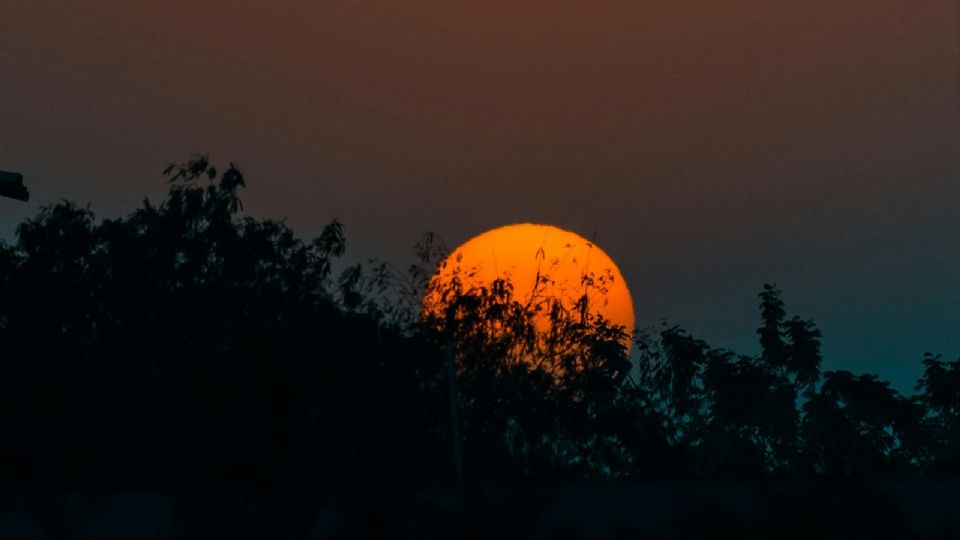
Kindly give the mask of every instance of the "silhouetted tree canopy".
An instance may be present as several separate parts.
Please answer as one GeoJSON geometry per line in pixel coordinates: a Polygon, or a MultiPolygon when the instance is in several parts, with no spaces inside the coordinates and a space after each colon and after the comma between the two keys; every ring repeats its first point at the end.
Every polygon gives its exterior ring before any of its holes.
{"type": "Polygon", "coordinates": [[[332,221],[315,240],[302,240],[282,221],[246,218],[239,194],[246,178],[235,164],[219,171],[202,155],[166,169],[170,192],[159,205],[148,201],[124,218],[98,221],[91,210],[62,201],[19,225],[15,244],[0,246],[0,460],[3,481],[53,490],[82,485],[113,486],[166,485],[187,480],[270,489],[283,485],[445,485],[452,482],[451,432],[443,350],[452,345],[467,483],[642,480],[662,478],[897,478],[960,472],[960,365],[928,354],[917,396],[903,396],[873,375],[834,371],[821,374],[820,331],[811,320],[788,315],[778,287],[766,284],[760,294],[759,355],[751,356],[714,348],[675,325],[635,332],[549,298],[519,302],[506,279],[479,285],[456,280],[441,291],[442,310],[422,310],[419,301],[444,250],[430,234],[416,248],[416,261],[406,272],[377,262],[348,265],[345,226],[332,221]],[[547,314],[551,331],[537,332],[535,321],[547,314]]]}

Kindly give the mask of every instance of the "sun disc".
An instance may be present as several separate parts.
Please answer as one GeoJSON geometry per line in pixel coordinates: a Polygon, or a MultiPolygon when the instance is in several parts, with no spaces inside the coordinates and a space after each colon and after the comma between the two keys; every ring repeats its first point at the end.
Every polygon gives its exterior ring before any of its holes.
{"type": "MultiPolygon", "coordinates": [[[[622,325],[629,334],[634,328],[634,313],[631,295],[619,269],[609,255],[593,243],[575,233],[549,225],[523,223],[503,226],[478,235],[459,246],[442,262],[424,299],[424,310],[437,309],[438,301],[433,291],[451,282],[455,276],[462,280],[466,275],[475,284],[488,286],[498,279],[508,279],[513,286],[513,298],[521,302],[528,301],[533,295],[544,295],[561,300],[565,306],[572,306],[586,294],[588,309],[591,315],[600,315],[614,325],[622,325]]],[[[546,319],[537,322],[538,330],[545,330],[546,319]]]]}

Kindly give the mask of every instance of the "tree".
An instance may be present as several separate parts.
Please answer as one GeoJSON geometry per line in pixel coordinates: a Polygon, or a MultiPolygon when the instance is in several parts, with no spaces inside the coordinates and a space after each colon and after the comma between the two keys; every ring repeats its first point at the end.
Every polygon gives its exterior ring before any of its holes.
{"type": "Polygon", "coordinates": [[[782,338],[782,331],[783,321],[786,313],[781,297],[781,291],[772,284],[764,284],[764,290],[759,294],[762,326],[756,331],[759,336],[761,351],[761,357],[764,363],[774,369],[785,369],[787,364],[786,347],[782,338]]]}
{"type": "Polygon", "coordinates": [[[917,463],[912,443],[920,415],[917,407],[874,375],[854,375],[847,371],[826,372],[819,392],[809,394],[809,400],[804,404],[803,441],[804,456],[818,473],[831,477],[868,479],[901,474],[917,463]]]}
{"type": "Polygon", "coordinates": [[[465,461],[475,477],[498,478],[497,471],[510,471],[511,475],[586,479],[629,474],[631,457],[624,446],[623,435],[629,422],[617,410],[630,368],[625,345],[628,341],[627,330],[554,297],[536,296],[522,301],[514,297],[512,282],[499,278],[490,283],[477,283],[468,271],[455,273],[450,281],[433,281],[427,298],[436,302],[423,308],[422,330],[439,342],[451,341],[454,350],[467,453],[465,461]],[[545,315],[550,323],[546,329],[538,325],[545,315]]]}
{"type": "Polygon", "coordinates": [[[915,399],[924,409],[923,424],[925,428],[923,440],[926,446],[925,466],[931,474],[942,475],[960,475],[960,360],[949,362],[941,361],[941,356],[927,353],[923,357],[924,374],[918,383],[917,390],[921,392],[915,399]]]}

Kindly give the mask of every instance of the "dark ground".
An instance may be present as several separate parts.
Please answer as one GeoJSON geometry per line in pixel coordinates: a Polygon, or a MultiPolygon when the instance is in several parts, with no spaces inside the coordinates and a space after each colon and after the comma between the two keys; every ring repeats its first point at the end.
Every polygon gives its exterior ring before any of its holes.
{"type": "Polygon", "coordinates": [[[953,484],[914,483],[881,486],[768,484],[767,485],[718,484],[580,485],[455,491],[446,489],[409,491],[376,489],[328,494],[321,489],[265,492],[249,489],[221,489],[213,486],[178,492],[134,491],[107,493],[71,493],[4,496],[0,505],[0,539],[74,538],[78,539],[235,538],[317,539],[322,538],[612,538],[955,538],[960,532],[960,486],[953,484]]]}

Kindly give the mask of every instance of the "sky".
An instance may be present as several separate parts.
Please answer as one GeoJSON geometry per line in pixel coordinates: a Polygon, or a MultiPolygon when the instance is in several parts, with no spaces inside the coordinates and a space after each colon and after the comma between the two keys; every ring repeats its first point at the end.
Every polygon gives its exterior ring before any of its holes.
{"type": "Polygon", "coordinates": [[[308,239],[334,218],[345,223],[352,259],[379,257],[402,265],[413,261],[412,245],[429,230],[453,246],[502,223],[550,223],[593,239],[617,261],[632,291],[639,324],[678,323],[715,346],[756,353],[757,293],[769,281],[781,286],[789,313],[816,320],[824,333],[825,368],[877,373],[903,391],[912,391],[925,350],[960,356],[960,4],[955,0],[589,0],[380,1],[3,0],[0,11],[0,169],[22,172],[33,196],[29,204],[0,199],[0,239],[12,240],[17,223],[60,198],[89,204],[99,217],[119,217],[166,192],[161,169],[201,151],[221,165],[236,161],[247,175],[246,208],[253,216],[282,218],[308,239]]]}

